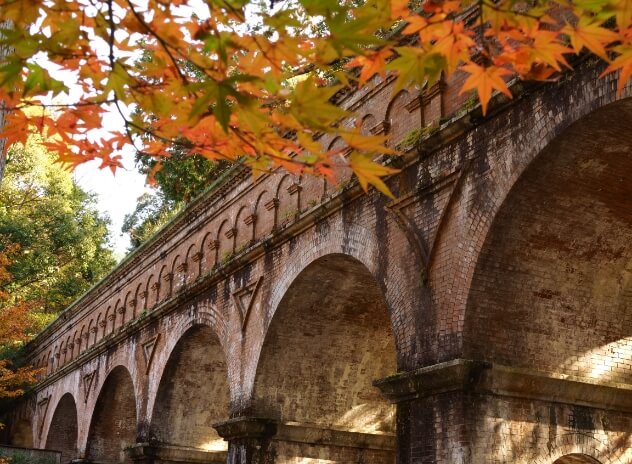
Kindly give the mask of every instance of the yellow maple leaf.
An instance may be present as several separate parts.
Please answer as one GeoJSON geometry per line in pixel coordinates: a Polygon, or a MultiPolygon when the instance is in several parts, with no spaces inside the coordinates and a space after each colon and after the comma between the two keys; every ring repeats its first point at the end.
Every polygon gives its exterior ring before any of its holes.
{"type": "Polygon", "coordinates": [[[568,25],[564,28],[564,32],[569,36],[572,47],[576,53],[580,53],[584,47],[592,52],[602,58],[607,59],[607,55],[605,47],[618,39],[618,35],[613,31],[603,28],[598,21],[594,21],[589,17],[581,17],[575,26],[568,25]]]}
{"type": "Polygon", "coordinates": [[[369,185],[373,185],[376,189],[391,198],[395,198],[387,185],[383,182],[382,178],[389,175],[399,172],[399,170],[385,166],[375,161],[368,155],[357,152],[352,152],[349,159],[350,166],[357,178],[362,188],[367,191],[369,185]]]}

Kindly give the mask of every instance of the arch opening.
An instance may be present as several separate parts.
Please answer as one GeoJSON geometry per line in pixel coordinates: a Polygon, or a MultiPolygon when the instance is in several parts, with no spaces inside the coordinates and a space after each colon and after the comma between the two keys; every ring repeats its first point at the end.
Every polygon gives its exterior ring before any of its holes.
{"type": "MultiPolygon", "coordinates": [[[[596,383],[632,385],[632,373],[627,360],[632,359],[632,186],[629,180],[632,175],[632,99],[626,99],[603,107],[584,117],[559,134],[531,163],[514,184],[494,218],[478,258],[468,297],[464,333],[464,358],[482,360],[497,365],[519,368],[544,382],[554,379],[579,381],[583,389],[582,395],[566,395],[567,387],[557,387],[556,405],[552,405],[544,394],[535,387],[527,392],[533,399],[530,404],[544,423],[552,424],[550,434],[563,434],[565,428],[559,417],[572,417],[574,422],[612,445],[613,456],[631,444],[620,436],[630,436],[630,414],[622,414],[604,427],[600,409],[614,406],[608,402],[624,393],[612,391],[610,400],[590,386],[596,383]]],[[[516,452],[531,462],[540,450],[547,450],[547,439],[542,436],[537,443],[524,438],[512,444],[516,452]]],[[[498,422],[516,420],[527,430],[537,430],[537,423],[490,400],[488,406],[499,412],[498,422]]],[[[554,462],[561,464],[596,461],[572,455],[554,462]]]]}
{"type": "Polygon", "coordinates": [[[226,360],[218,339],[210,327],[205,325],[196,325],[187,331],[176,344],[168,360],[159,385],[151,426],[151,439],[162,444],[194,448],[206,451],[225,451],[228,445],[217,433],[212,425],[228,418],[230,397],[228,384],[226,360]]]}
{"type": "Polygon", "coordinates": [[[77,457],[77,439],[78,433],[77,410],[75,401],[71,393],[67,393],[62,396],[59,402],[52,417],[46,440],[45,448],[50,450],[61,451],[62,455],[61,462],[68,462],[77,457]]]}
{"type": "Polygon", "coordinates": [[[568,128],[537,157],[517,181],[498,212],[479,257],[470,292],[466,317],[466,348],[468,355],[512,365],[600,380],[632,383],[632,372],[624,365],[615,361],[618,355],[632,357],[632,246],[632,183],[628,182],[632,174],[632,98],[598,109],[568,128]],[[492,339],[481,334],[493,334],[492,339]]]}
{"type": "Polygon", "coordinates": [[[597,460],[584,454],[570,454],[560,458],[556,460],[553,464],[602,464],[597,460]]]}
{"type": "Polygon", "coordinates": [[[87,458],[96,463],[107,464],[132,463],[131,459],[125,454],[125,448],[136,443],[137,427],[137,414],[133,381],[129,372],[123,366],[117,366],[108,376],[102,388],[96,403],[90,426],[86,451],[87,458]]]}
{"type": "Polygon", "coordinates": [[[396,371],[396,354],[389,313],[384,297],[375,279],[362,263],[346,255],[336,254],[323,257],[310,264],[293,282],[282,299],[269,326],[261,352],[255,380],[252,409],[253,415],[272,419],[281,424],[308,431],[316,436],[324,430],[331,434],[329,444],[307,446],[290,440],[274,442],[277,462],[294,462],[298,456],[302,462],[354,462],[359,459],[370,459],[374,462],[394,462],[394,452],[387,447],[379,451],[368,445],[376,437],[395,437],[395,410],[371,383],[396,371]],[[345,448],[337,444],[335,431],[344,431],[351,445],[345,448]]]}

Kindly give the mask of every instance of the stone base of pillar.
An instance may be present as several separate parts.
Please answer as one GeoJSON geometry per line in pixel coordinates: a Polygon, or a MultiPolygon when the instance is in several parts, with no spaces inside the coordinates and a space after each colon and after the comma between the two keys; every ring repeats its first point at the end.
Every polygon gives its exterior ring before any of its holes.
{"type": "Polygon", "coordinates": [[[226,464],[227,451],[208,451],[196,448],[177,446],[173,445],[161,444],[138,443],[126,449],[126,453],[134,463],[145,464],[226,464]]]}

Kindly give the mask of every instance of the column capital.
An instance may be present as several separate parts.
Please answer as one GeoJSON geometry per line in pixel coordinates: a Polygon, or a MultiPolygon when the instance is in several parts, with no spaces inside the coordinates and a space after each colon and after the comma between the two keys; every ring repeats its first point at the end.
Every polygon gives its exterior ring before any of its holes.
{"type": "Polygon", "coordinates": [[[277,424],[274,420],[265,418],[251,417],[238,417],[214,424],[213,426],[220,436],[226,440],[231,440],[247,438],[267,438],[276,435],[277,424]]]}

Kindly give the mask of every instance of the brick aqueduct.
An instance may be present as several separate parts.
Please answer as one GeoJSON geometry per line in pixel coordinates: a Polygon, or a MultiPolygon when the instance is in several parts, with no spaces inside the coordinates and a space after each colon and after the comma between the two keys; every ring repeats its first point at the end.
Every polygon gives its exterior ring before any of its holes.
{"type": "MultiPolygon", "coordinates": [[[[13,445],[61,450],[64,462],[127,463],[438,463],[632,464],[632,85],[617,96],[615,77],[598,78],[602,65],[586,59],[557,83],[535,86],[515,84],[515,100],[498,99],[486,119],[457,92],[458,82],[445,82],[421,93],[406,90],[392,99],[390,78],[339,98],[342,106],[358,110],[364,130],[391,134],[395,143],[419,127],[426,140],[401,159],[402,172],[389,180],[397,201],[375,193],[363,194],[353,181],[331,188],[318,179],[272,174],[253,180],[239,167],[66,311],[28,346],[28,360],[47,370],[31,395],[8,412],[7,438],[13,445]]],[[[336,139],[322,141],[327,147],[342,143],[336,139]]]]}

